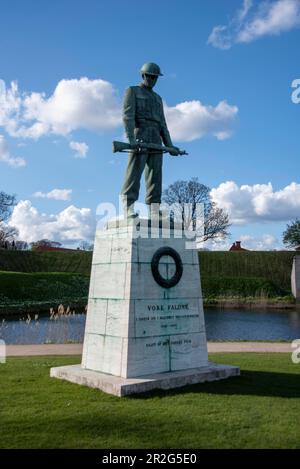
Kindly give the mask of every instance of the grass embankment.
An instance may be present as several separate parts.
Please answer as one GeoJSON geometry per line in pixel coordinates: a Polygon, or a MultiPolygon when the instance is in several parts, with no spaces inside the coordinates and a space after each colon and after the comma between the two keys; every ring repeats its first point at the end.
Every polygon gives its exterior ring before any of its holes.
{"type": "Polygon", "coordinates": [[[300,448],[300,365],[292,364],[290,354],[256,354],[235,353],[210,355],[210,359],[217,362],[241,366],[241,376],[222,381],[195,385],[167,392],[157,391],[135,397],[117,398],[96,390],[48,377],[50,367],[78,363],[81,357],[54,357],[10,358],[6,365],[1,365],[0,382],[1,420],[0,448],[195,448],[300,448]]]}
{"type": "Polygon", "coordinates": [[[280,252],[270,252],[250,251],[248,252],[200,252],[199,255],[202,277],[203,296],[207,305],[211,305],[218,304],[231,306],[235,305],[239,306],[261,304],[282,307],[295,305],[295,301],[291,295],[291,274],[293,258],[295,256],[295,252],[284,251],[280,252]]]}
{"type": "Polygon", "coordinates": [[[59,304],[76,308],[81,311],[87,303],[89,277],[91,268],[92,252],[79,251],[61,252],[12,251],[0,250],[0,286],[0,313],[34,312],[47,311],[52,307],[56,308],[59,304]]]}
{"type": "Polygon", "coordinates": [[[73,252],[75,251],[65,252],[48,252],[26,251],[10,251],[0,250],[0,271],[25,272],[66,272],[75,273],[90,276],[92,257],[92,252],[83,251],[73,252]]]}
{"type": "MultiPolygon", "coordinates": [[[[290,277],[294,252],[253,252],[199,252],[204,300],[206,305],[238,306],[239,307],[260,305],[282,307],[292,306],[296,303],[291,296],[290,277]]],[[[90,274],[91,267],[92,253],[83,251],[71,252],[0,251],[0,271],[5,271],[7,276],[8,271],[32,273],[49,273],[48,284],[54,280],[54,291],[50,292],[48,287],[43,291],[46,281],[40,284],[38,293],[34,285],[37,276],[27,277],[27,294],[22,285],[22,276],[14,285],[14,279],[9,275],[0,292],[0,310],[7,309],[10,304],[18,304],[24,294],[28,295],[24,298],[28,310],[28,302],[43,302],[44,307],[48,307],[53,298],[57,302],[66,304],[66,300],[82,297],[82,304],[86,304],[88,291],[87,278],[90,274]],[[69,284],[65,290],[65,280],[60,284],[64,277],[56,278],[51,276],[53,272],[60,272],[78,274],[73,290],[69,284]],[[30,292],[35,290],[34,297],[30,298],[30,292]],[[30,287],[30,278],[33,282],[32,289],[30,287]]],[[[1,276],[2,282],[6,276],[1,276]]]]}
{"type": "Polygon", "coordinates": [[[0,312],[36,312],[44,310],[48,310],[52,307],[56,307],[61,303],[72,308],[78,307],[81,311],[86,304],[89,284],[89,277],[76,274],[59,272],[37,273],[7,272],[0,272],[0,312]]]}

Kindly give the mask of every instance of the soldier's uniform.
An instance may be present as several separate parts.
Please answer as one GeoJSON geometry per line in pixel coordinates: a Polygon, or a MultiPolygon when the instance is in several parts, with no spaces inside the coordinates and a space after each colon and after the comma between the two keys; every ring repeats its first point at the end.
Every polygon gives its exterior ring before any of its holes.
{"type": "MultiPolygon", "coordinates": [[[[173,146],[165,119],[161,97],[151,89],[142,83],[138,86],[131,86],[125,92],[123,112],[123,118],[126,134],[130,142],[134,140],[141,140],[146,143],[166,144],[164,146],[173,146]]],[[[149,153],[146,151],[141,153],[129,153],[127,169],[124,183],[122,189],[122,195],[128,206],[132,204],[138,199],[139,193],[141,175],[145,169],[146,199],[146,204],[157,203],[161,203],[162,181],[162,161],[163,157],[162,153],[149,153]]]]}

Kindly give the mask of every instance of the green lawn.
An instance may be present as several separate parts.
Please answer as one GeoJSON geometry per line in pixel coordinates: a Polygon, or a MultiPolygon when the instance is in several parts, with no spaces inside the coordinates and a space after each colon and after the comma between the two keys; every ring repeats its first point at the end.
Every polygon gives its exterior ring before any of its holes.
{"type": "Polygon", "coordinates": [[[133,397],[119,398],[85,387],[54,379],[49,377],[49,367],[80,362],[78,357],[54,357],[12,358],[0,366],[0,448],[200,448],[300,448],[300,365],[292,364],[290,354],[211,354],[210,359],[220,363],[239,365],[243,375],[228,380],[191,386],[167,392],[159,391],[133,397]]]}

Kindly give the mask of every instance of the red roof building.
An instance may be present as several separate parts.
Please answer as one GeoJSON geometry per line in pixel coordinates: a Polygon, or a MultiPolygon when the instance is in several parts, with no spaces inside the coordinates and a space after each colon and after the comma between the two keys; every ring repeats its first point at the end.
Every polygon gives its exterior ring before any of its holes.
{"type": "Polygon", "coordinates": [[[249,251],[246,249],[241,247],[241,241],[237,241],[233,243],[229,250],[230,251],[249,251]]]}
{"type": "Polygon", "coordinates": [[[56,252],[78,252],[79,248],[77,249],[73,249],[57,247],[47,246],[46,246],[41,245],[34,248],[34,251],[41,252],[55,251],[56,252]]]}

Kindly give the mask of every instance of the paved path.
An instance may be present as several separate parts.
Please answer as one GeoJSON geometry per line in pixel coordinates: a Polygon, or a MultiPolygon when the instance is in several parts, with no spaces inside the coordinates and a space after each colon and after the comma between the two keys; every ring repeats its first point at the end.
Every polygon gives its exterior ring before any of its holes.
{"type": "MultiPolygon", "coordinates": [[[[279,343],[257,342],[208,342],[208,349],[209,353],[249,352],[284,352],[291,353],[293,349],[291,347],[290,343],[279,343]]],[[[80,355],[82,352],[82,344],[42,344],[40,345],[7,345],[6,350],[7,356],[30,356],[53,355],[80,355]]]]}

